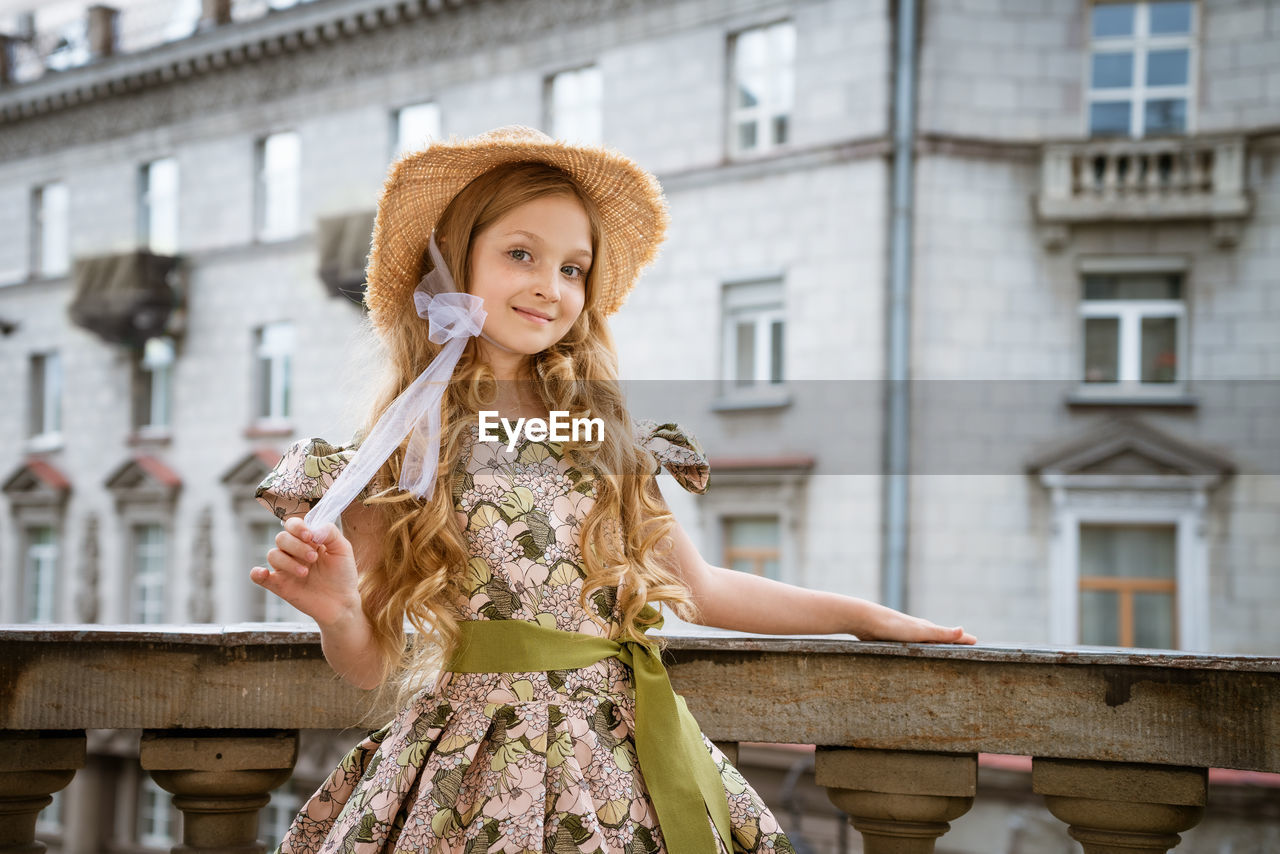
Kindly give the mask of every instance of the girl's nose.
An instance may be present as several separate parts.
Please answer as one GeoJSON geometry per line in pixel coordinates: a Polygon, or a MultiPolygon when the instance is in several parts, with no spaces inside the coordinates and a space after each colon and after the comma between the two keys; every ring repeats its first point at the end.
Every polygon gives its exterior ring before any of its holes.
{"type": "Polygon", "coordinates": [[[559,280],[559,269],[552,269],[549,274],[540,275],[537,280],[535,287],[535,293],[547,300],[554,302],[558,302],[560,298],[560,290],[561,284],[559,280]]]}

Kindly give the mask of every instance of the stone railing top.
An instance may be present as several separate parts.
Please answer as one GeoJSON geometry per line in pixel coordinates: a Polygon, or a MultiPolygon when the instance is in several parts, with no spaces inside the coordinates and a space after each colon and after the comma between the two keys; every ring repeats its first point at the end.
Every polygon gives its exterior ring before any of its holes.
{"type": "MultiPolygon", "coordinates": [[[[707,734],[715,740],[858,746],[893,750],[1007,754],[1280,772],[1280,657],[1074,647],[967,646],[865,642],[846,636],[763,636],[681,628],[664,632],[670,676],[707,734]]],[[[0,730],[145,729],[341,729],[368,724],[366,694],[341,681],[324,660],[317,631],[304,625],[243,624],[178,626],[0,625],[0,730]]]]}

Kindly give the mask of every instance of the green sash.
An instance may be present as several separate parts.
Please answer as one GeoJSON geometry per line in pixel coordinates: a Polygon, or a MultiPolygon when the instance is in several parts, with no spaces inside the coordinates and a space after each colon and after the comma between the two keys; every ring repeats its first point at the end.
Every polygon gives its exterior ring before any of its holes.
{"type": "Polygon", "coordinates": [[[461,633],[456,650],[444,668],[454,672],[534,672],[583,668],[614,655],[632,671],[635,687],[635,739],[637,754],[669,853],[674,854],[706,854],[718,850],[707,816],[708,811],[725,845],[731,847],[729,811],[726,792],[717,767],[703,741],[701,731],[681,696],[674,692],[656,647],[650,643],[616,641],[583,633],[548,629],[524,620],[463,620],[459,625],[461,633]]]}

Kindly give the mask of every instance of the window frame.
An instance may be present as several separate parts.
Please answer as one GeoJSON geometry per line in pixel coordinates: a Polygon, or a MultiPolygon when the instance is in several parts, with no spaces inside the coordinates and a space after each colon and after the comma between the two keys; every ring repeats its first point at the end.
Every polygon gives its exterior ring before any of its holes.
{"type": "MultiPolygon", "coordinates": [[[[727,40],[726,84],[726,152],[729,159],[738,160],[767,155],[786,150],[793,145],[796,83],[797,29],[793,18],[784,18],[743,28],[730,33],[727,40]],[[743,108],[737,104],[739,73],[738,61],[739,43],[743,36],[757,32],[764,32],[778,27],[787,27],[791,30],[790,85],[785,94],[783,113],[773,102],[767,87],[758,105],[743,108]],[[748,148],[742,146],[738,127],[748,119],[752,120],[756,128],[756,144],[748,148]],[[780,116],[786,119],[786,137],[780,142],[773,139],[773,121],[780,116]]],[[[789,69],[786,61],[771,55],[762,70],[766,79],[771,79],[781,69],[789,69]]]]}
{"type": "Polygon", "coordinates": [[[144,769],[139,775],[138,784],[135,796],[134,823],[134,841],[138,846],[168,850],[180,842],[176,837],[177,823],[171,794],[158,785],[144,769]],[[164,836],[143,831],[144,809],[153,811],[153,827],[155,818],[162,818],[165,831],[164,836]]]}
{"type": "Polygon", "coordinates": [[[20,622],[46,624],[57,622],[60,547],[58,526],[51,520],[25,522],[21,528],[22,558],[20,608],[20,622]],[[33,573],[33,551],[44,550],[45,563],[33,573]],[[48,530],[50,543],[34,543],[33,531],[48,530]],[[33,586],[38,599],[32,608],[33,586]],[[33,575],[42,576],[33,584],[33,575]]]}
{"type": "Polygon", "coordinates": [[[719,516],[718,520],[721,527],[721,558],[726,568],[733,569],[732,563],[738,559],[750,560],[755,564],[751,574],[780,581],[782,573],[782,553],[783,519],[779,513],[766,513],[764,514],[726,514],[719,516]],[[777,548],[770,551],[765,547],[744,547],[731,545],[730,534],[731,524],[736,521],[770,521],[777,525],[778,543],[777,548]],[[773,560],[777,566],[777,572],[773,574],[767,573],[764,568],[769,560],[773,560]]]}
{"type": "Polygon", "coordinates": [[[176,341],[170,336],[161,336],[148,340],[134,362],[134,384],[133,429],[136,435],[148,438],[161,438],[169,436],[172,428],[173,406],[173,373],[177,358],[176,341]],[[147,361],[152,342],[166,342],[168,349],[167,361],[148,367],[147,361]],[[158,411],[163,413],[163,418],[157,422],[158,411]],[[146,422],[140,417],[146,409],[146,422]]]}
{"type": "Polygon", "coordinates": [[[407,152],[417,150],[423,145],[443,138],[443,113],[439,102],[434,99],[401,105],[393,110],[391,116],[391,145],[392,149],[390,160],[394,161],[407,152]],[[420,110],[430,108],[434,115],[435,134],[427,134],[426,139],[407,146],[404,135],[404,120],[403,116],[406,110],[420,110]]]}
{"type": "Polygon", "coordinates": [[[254,356],[253,405],[254,421],[257,426],[267,428],[287,428],[292,416],[293,402],[293,378],[292,366],[296,350],[296,327],[292,320],[267,322],[255,329],[254,356]],[[274,352],[268,345],[269,330],[273,328],[287,328],[289,332],[289,345],[286,352],[274,352]],[[269,366],[264,371],[264,362],[269,366]],[[263,412],[264,401],[267,408],[263,412]]]}
{"type": "Polygon", "coordinates": [[[254,212],[254,240],[260,243],[276,243],[297,238],[302,232],[301,188],[302,148],[301,136],[297,130],[280,130],[258,138],[255,143],[254,172],[255,199],[254,212]],[[269,170],[268,158],[272,139],[293,138],[297,157],[292,170],[269,170]],[[279,224],[274,222],[271,213],[284,199],[289,199],[288,217],[281,217],[287,221],[279,224]]]}
{"type": "Polygon", "coordinates": [[[1149,101],[1181,97],[1186,103],[1186,124],[1181,132],[1160,135],[1167,137],[1191,136],[1197,131],[1195,106],[1198,95],[1198,48],[1200,5],[1196,0],[1190,0],[1190,24],[1188,34],[1151,36],[1150,31],[1150,0],[1128,0],[1124,3],[1099,1],[1091,4],[1085,19],[1084,85],[1083,134],[1088,139],[1137,139],[1150,138],[1146,132],[1146,106],[1149,101]],[[1187,84],[1178,86],[1146,86],[1147,56],[1152,50],[1178,49],[1185,47],[1188,51],[1187,84]],[[1128,88],[1113,87],[1096,89],[1093,84],[1093,57],[1100,53],[1119,53],[1127,51],[1133,54],[1133,78],[1128,88]],[[1132,36],[1109,36],[1100,40],[1093,37],[1092,12],[1094,8],[1110,5],[1130,5],[1135,5],[1134,30],[1132,36]],[[1091,123],[1092,104],[1129,101],[1130,106],[1128,135],[1094,135],[1091,123]]]}
{"type": "Polygon", "coordinates": [[[138,518],[128,521],[129,596],[128,600],[129,622],[141,625],[156,625],[166,622],[168,586],[165,582],[167,566],[172,557],[170,550],[172,538],[169,526],[165,520],[138,518]],[[152,529],[160,533],[161,537],[159,544],[145,544],[155,547],[159,554],[158,567],[151,574],[155,578],[144,578],[144,573],[140,572],[142,555],[140,534],[143,529],[152,529]],[[147,597],[148,591],[156,592],[157,596],[154,602],[147,597]],[[149,619],[154,614],[159,618],[149,619]]]}
{"type": "MultiPolygon", "coordinates": [[[[1138,648],[1132,637],[1127,644],[1125,634],[1134,635],[1136,631],[1133,597],[1136,593],[1151,592],[1169,592],[1173,598],[1172,624],[1173,648],[1178,648],[1180,629],[1178,618],[1178,604],[1179,594],[1176,568],[1177,558],[1177,526],[1166,523],[1142,523],[1149,527],[1157,525],[1162,528],[1172,528],[1174,540],[1175,568],[1172,578],[1160,578],[1153,576],[1085,576],[1077,560],[1078,578],[1077,594],[1080,598],[1080,607],[1083,608],[1083,593],[1091,591],[1117,593],[1119,646],[1123,648],[1138,648]]],[[[1134,523],[1080,521],[1076,530],[1076,543],[1077,553],[1084,527],[1099,528],[1119,528],[1130,527],[1134,523]]],[[[1078,634],[1078,642],[1083,644],[1084,640],[1078,634]]]]}
{"type": "Polygon", "coordinates": [[[774,395],[787,386],[786,356],[787,318],[784,278],[781,274],[732,279],[721,285],[721,352],[720,375],[725,398],[739,398],[774,395]],[[752,375],[748,383],[738,376],[738,326],[749,322],[753,330],[753,356],[752,375]],[[779,381],[773,381],[773,360],[772,331],[775,323],[781,323],[782,343],[778,367],[779,381]]]}
{"type": "Polygon", "coordinates": [[[179,164],[176,157],[171,155],[144,162],[139,168],[138,191],[138,245],[156,255],[177,255],[179,246],[180,188],[179,164]],[[161,195],[156,192],[156,173],[161,168],[172,170],[172,187],[161,195]],[[157,222],[164,222],[171,231],[167,243],[162,235],[157,236],[157,222]],[[161,210],[163,218],[157,216],[157,195],[162,201],[161,210]]]}
{"type": "Polygon", "coordinates": [[[543,84],[544,125],[548,130],[549,135],[556,139],[564,139],[579,144],[604,144],[604,74],[596,62],[556,71],[546,76],[543,84]],[[557,104],[557,84],[574,77],[578,78],[589,73],[593,74],[599,90],[594,101],[573,102],[567,110],[557,104]],[[595,132],[590,138],[567,133],[560,126],[567,112],[576,118],[572,125],[581,126],[580,116],[590,110],[593,118],[592,127],[595,132]]]}
{"type": "Polygon", "coordinates": [[[1165,490],[1112,487],[1109,494],[1100,498],[1095,490],[1101,487],[1095,474],[1061,477],[1061,485],[1055,485],[1054,541],[1050,561],[1051,591],[1050,642],[1055,645],[1080,646],[1079,602],[1080,585],[1079,540],[1081,525],[1169,524],[1176,527],[1175,617],[1178,649],[1188,651],[1208,651],[1209,634],[1207,545],[1203,533],[1206,498],[1201,488],[1173,489],[1173,501],[1165,490]]]}
{"type": "Polygon", "coordinates": [[[59,448],[63,445],[62,426],[62,404],[65,388],[65,375],[62,364],[61,352],[55,349],[31,353],[28,362],[27,429],[26,448],[30,451],[47,451],[59,448]],[[56,369],[51,375],[49,364],[54,365],[56,369]]]}
{"type": "Polygon", "coordinates": [[[33,187],[30,196],[30,229],[29,260],[30,278],[63,278],[69,276],[71,269],[70,234],[70,189],[64,180],[51,180],[33,187]],[[60,208],[50,205],[50,196],[59,200],[60,208]],[[54,224],[55,228],[50,228],[51,212],[57,214],[54,224]],[[56,193],[49,193],[51,188],[58,188],[56,193]]]}
{"type": "Polygon", "coordinates": [[[1102,400],[1124,398],[1154,399],[1179,398],[1187,394],[1190,383],[1190,277],[1188,259],[1178,256],[1103,256],[1079,258],[1076,280],[1078,288],[1077,321],[1076,398],[1102,400]],[[1177,275],[1180,280],[1181,298],[1157,300],[1089,300],[1084,297],[1085,278],[1091,274],[1120,277],[1150,275],[1177,275]],[[1142,319],[1172,317],[1177,318],[1176,349],[1176,378],[1171,382],[1144,382],[1141,378],[1142,319]],[[1113,382],[1090,382],[1084,377],[1085,341],[1085,324],[1089,318],[1117,318],[1118,324],[1117,380],[1113,382]]]}

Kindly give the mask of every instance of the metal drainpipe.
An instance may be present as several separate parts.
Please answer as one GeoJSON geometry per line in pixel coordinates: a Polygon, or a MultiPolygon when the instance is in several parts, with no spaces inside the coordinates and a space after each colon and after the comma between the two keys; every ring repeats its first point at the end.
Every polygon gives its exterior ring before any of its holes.
{"type": "Polygon", "coordinates": [[[882,554],[882,596],[884,604],[899,611],[907,609],[906,560],[906,538],[908,522],[909,400],[910,318],[914,147],[914,119],[916,100],[916,0],[897,0],[897,16],[895,32],[894,137],[892,187],[892,223],[890,253],[889,310],[887,315],[888,387],[885,432],[886,439],[885,520],[882,554]]]}

